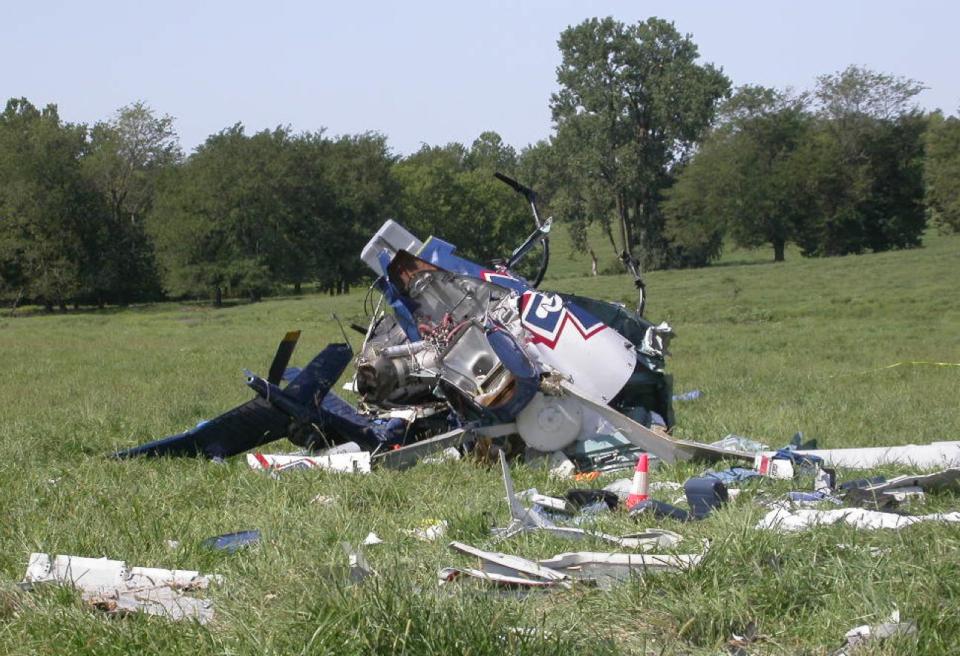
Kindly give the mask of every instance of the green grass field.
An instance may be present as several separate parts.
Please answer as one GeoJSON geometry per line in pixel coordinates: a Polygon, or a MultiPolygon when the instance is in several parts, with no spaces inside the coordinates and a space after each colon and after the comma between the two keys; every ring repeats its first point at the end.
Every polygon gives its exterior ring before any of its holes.
{"type": "MultiPolygon", "coordinates": [[[[244,366],[265,373],[277,341],[288,328],[305,330],[294,364],[302,364],[328,341],[342,339],[331,314],[361,320],[362,293],[343,297],[304,296],[221,309],[173,303],[126,310],[0,318],[0,512],[0,652],[12,654],[168,653],[237,654],[407,653],[412,654],[719,654],[730,637],[753,623],[764,637],[749,653],[828,654],[854,625],[882,622],[894,608],[919,624],[919,640],[895,639],[861,653],[960,653],[960,527],[930,523],[896,531],[868,532],[833,526],[786,537],[752,528],[765,511],[754,501],[792,489],[789,481],[750,488],[735,502],[699,524],[658,523],[685,536],[680,553],[699,552],[704,537],[713,540],[707,559],[691,572],[633,580],[606,592],[585,587],[512,597],[467,584],[438,587],[435,573],[442,566],[471,564],[441,542],[421,543],[402,532],[437,518],[449,521],[448,538],[488,548],[490,528],[508,521],[498,471],[465,461],[359,476],[298,472],[274,479],[248,469],[242,457],[223,465],[194,460],[111,461],[103,456],[114,449],[184,429],[250,397],[240,375],[244,366]],[[226,582],[212,591],[218,618],[207,627],[142,616],[110,617],[85,607],[74,593],[57,588],[25,593],[15,589],[32,551],[116,558],[138,565],[192,569],[222,574],[226,582]],[[347,587],[340,541],[360,542],[371,530],[386,541],[365,551],[378,576],[347,587]],[[264,533],[260,546],[232,555],[204,551],[198,544],[207,536],[255,527],[264,533]],[[336,497],[333,505],[311,503],[318,494],[336,497]]],[[[649,318],[670,320],[678,333],[670,365],[677,391],[701,389],[703,399],[677,405],[677,436],[711,442],[733,431],[780,446],[798,429],[824,447],[960,440],[960,367],[895,362],[960,362],[960,237],[943,237],[916,251],[807,261],[790,253],[785,264],[767,263],[768,253],[728,254],[723,267],[649,274],[649,318]]],[[[633,303],[630,281],[624,276],[582,277],[590,262],[558,250],[548,287],[633,303]]],[[[607,550],[604,543],[572,543],[539,534],[501,542],[494,549],[535,559],[575,550],[607,550]]],[[[522,465],[514,466],[517,485],[560,494],[570,486],[522,465]]],[[[938,494],[912,508],[919,513],[960,508],[958,494],[938,494]]],[[[599,527],[613,534],[641,528],[620,514],[599,518],[599,527]]],[[[687,464],[655,472],[652,479],[681,481],[704,468],[687,464]]]]}

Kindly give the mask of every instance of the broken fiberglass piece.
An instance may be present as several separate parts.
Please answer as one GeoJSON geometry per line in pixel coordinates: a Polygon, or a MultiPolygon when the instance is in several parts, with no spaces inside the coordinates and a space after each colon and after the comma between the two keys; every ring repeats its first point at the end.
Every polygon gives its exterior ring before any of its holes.
{"type": "MultiPolygon", "coordinates": [[[[859,469],[867,469],[894,464],[926,469],[960,467],[960,441],[944,441],[921,445],[906,445],[875,447],[804,450],[795,451],[800,455],[821,457],[825,466],[859,469]]],[[[771,456],[776,452],[765,452],[764,455],[771,456]]]]}
{"type": "Polygon", "coordinates": [[[922,522],[938,522],[953,523],[960,522],[960,512],[938,513],[923,515],[900,515],[891,513],[854,508],[827,510],[776,508],[767,513],[757,524],[757,529],[785,532],[796,532],[823,525],[843,524],[860,529],[898,529],[922,522]]]}
{"type": "Polygon", "coordinates": [[[203,575],[196,571],[141,567],[128,568],[124,561],[61,555],[53,557],[45,553],[32,553],[29,558],[28,567],[21,586],[28,587],[36,584],[51,583],[70,586],[80,590],[85,601],[99,608],[113,612],[143,612],[147,614],[164,616],[173,620],[194,619],[203,624],[213,619],[214,611],[211,601],[184,595],[180,591],[204,590],[213,582],[221,583],[223,578],[215,575],[203,575]]]}

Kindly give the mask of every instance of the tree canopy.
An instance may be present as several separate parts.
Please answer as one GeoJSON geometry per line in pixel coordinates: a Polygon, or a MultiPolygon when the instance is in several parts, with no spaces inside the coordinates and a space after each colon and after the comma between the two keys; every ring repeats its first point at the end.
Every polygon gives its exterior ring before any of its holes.
{"type": "Polygon", "coordinates": [[[774,261],[783,260],[789,243],[806,256],[827,256],[919,246],[928,220],[944,230],[960,231],[960,117],[921,113],[914,103],[922,83],[857,66],[820,76],[806,92],[744,84],[734,91],[722,68],[703,61],[692,37],[659,17],[627,25],[612,18],[591,18],[560,33],[556,91],[549,100],[554,129],[551,136],[517,150],[492,129],[481,132],[472,142],[426,145],[405,157],[391,151],[387,136],[376,132],[330,136],[324,131],[298,132],[286,125],[249,134],[241,123],[219,130],[187,156],[181,150],[173,119],[137,100],[91,126],[63,122],[55,105],[37,108],[24,98],[10,98],[0,116],[0,299],[64,309],[70,304],[123,304],[166,297],[220,299],[226,295],[256,299],[275,291],[309,286],[335,294],[368,282],[370,274],[356,255],[386,218],[395,218],[421,237],[435,235],[456,245],[462,255],[487,264],[505,257],[534,229],[527,203],[492,175],[499,170],[538,190],[542,210],[570,231],[575,245],[587,251],[587,227],[596,223],[627,269],[705,265],[719,256],[725,244],[771,248],[774,261]]]}
{"type": "Polygon", "coordinates": [[[594,18],[563,31],[558,43],[563,61],[556,72],[560,90],[552,96],[550,104],[556,128],[555,144],[565,173],[559,205],[572,216],[585,221],[599,220],[611,238],[618,233],[621,251],[629,254],[635,247],[644,266],[659,266],[670,262],[670,248],[663,231],[664,220],[659,210],[660,193],[671,184],[674,167],[685,161],[712,120],[719,101],[728,93],[729,81],[719,68],[699,62],[699,51],[689,35],[681,35],[672,23],[654,18],[629,26],[610,18],[594,18]]]}

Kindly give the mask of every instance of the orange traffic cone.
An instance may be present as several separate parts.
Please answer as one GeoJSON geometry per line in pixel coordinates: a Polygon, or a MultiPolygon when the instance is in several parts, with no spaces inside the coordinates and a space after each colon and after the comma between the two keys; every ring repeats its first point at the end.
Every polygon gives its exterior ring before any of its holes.
{"type": "Polygon", "coordinates": [[[648,499],[648,483],[649,457],[647,453],[643,453],[639,455],[635,470],[631,491],[626,501],[626,506],[628,510],[632,510],[634,506],[648,499]]]}

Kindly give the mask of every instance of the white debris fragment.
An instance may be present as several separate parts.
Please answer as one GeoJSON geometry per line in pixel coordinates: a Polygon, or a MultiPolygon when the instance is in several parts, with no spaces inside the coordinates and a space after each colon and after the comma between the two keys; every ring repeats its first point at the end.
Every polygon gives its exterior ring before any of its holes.
{"type": "MultiPolygon", "coordinates": [[[[921,469],[929,469],[951,467],[960,467],[960,440],[950,442],[935,442],[923,445],[908,445],[862,448],[850,448],[815,450],[799,450],[794,452],[798,455],[806,455],[820,457],[826,467],[839,467],[855,469],[868,469],[893,464],[915,467],[921,469]]],[[[768,452],[763,455],[772,456],[775,452],[768,452]]]]}
{"type": "Polygon", "coordinates": [[[438,464],[447,462],[460,460],[462,457],[460,451],[455,447],[449,447],[437,454],[423,458],[420,462],[422,464],[438,464]]]}
{"type": "Polygon", "coordinates": [[[384,542],[375,532],[370,532],[363,541],[362,544],[366,546],[381,544],[384,542]]]}
{"type": "Polygon", "coordinates": [[[214,614],[211,601],[183,595],[182,591],[204,590],[213,582],[222,582],[222,576],[202,575],[197,571],[139,567],[128,568],[124,561],[61,555],[52,558],[47,553],[31,553],[23,584],[52,583],[71,586],[81,591],[84,600],[99,608],[112,612],[135,611],[164,616],[174,620],[195,619],[201,623],[210,621],[214,614]]]}
{"type": "Polygon", "coordinates": [[[859,647],[865,643],[897,636],[913,635],[917,634],[917,625],[914,621],[901,622],[899,610],[895,609],[886,622],[874,626],[864,625],[853,628],[845,634],[846,644],[845,648],[837,652],[837,656],[844,656],[855,652],[847,650],[859,647]]]}
{"type": "Polygon", "coordinates": [[[422,541],[431,542],[437,540],[445,535],[448,525],[447,520],[441,520],[429,526],[421,528],[405,530],[405,533],[414,537],[422,541]]]}
{"type": "Polygon", "coordinates": [[[336,504],[336,498],[332,496],[322,495],[324,494],[319,494],[311,499],[311,503],[318,504],[324,506],[330,506],[336,504]]]}
{"type": "Polygon", "coordinates": [[[768,512],[757,525],[757,529],[790,532],[800,531],[820,525],[844,524],[860,529],[899,529],[916,523],[929,521],[942,522],[960,522],[960,512],[940,513],[925,515],[900,515],[857,508],[850,508],[830,510],[800,509],[795,510],[779,507],[768,512]]]}

